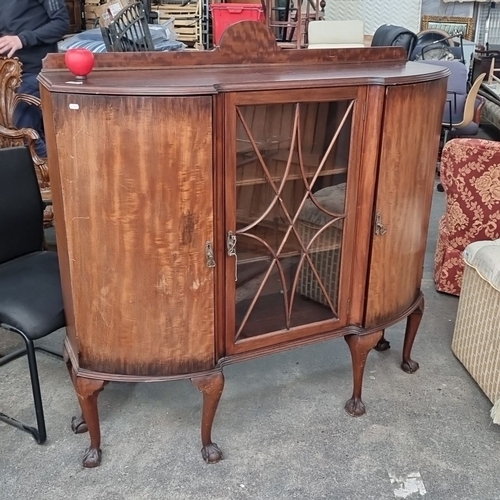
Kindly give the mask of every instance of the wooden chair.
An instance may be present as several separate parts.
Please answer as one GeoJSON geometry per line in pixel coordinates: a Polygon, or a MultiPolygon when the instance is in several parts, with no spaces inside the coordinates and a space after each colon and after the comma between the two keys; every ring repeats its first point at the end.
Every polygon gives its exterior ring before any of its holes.
{"type": "MultiPolygon", "coordinates": [[[[486,75],[483,73],[477,77],[467,94],[462,112],[458,114],[450,112],[450,118],[442,123],[444,128],[449,131],[457,131],[457,135],[461,132],[468,135],[477,134],[478,126],[479,128],[481,110],[484,105],[484,99],[482,98],[478,99],[478,92],[483,81],[486,75]],[[473,124],[473,129],[469,128],[473,124]]],[[[453,107],[450,104],[450,106],[453,111],[453,107]]]]}
{"type": "Polygon", "coordinates": [[[18,103],[22,101],[35,106],[40,106],[40,99],[31,95],[15,93],[21,83],[22,63],[16,58],[0,57],[0,148],[13,147],[27,145],[31,154],[43,200],[46,206],[44,213],[44,227],[52,226],[53,220],[53,213],[51,203],[51,193],[47,159],[39,157],[35,150],[35,142],[40,136],[35,130],[27,128],[19,129],[14,125],[14,112],[18,103]]]}
{"type": "Polygon", "coordinates": [[[322,19],[325,3],[319,0],[261,0],[266,12],[266,18],[267,24],[275,34],[279,46],[286,48],[300,48],[306,46],[308,42],[307,38],[309,21],[322,19]],[[305,1],[305,9],[302,7],[305,1]]]}

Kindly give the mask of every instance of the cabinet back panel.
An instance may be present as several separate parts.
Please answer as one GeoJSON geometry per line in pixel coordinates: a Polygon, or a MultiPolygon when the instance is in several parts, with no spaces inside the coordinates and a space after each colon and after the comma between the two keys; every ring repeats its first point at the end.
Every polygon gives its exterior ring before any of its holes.
{"type": "Polygon", "coordinates": [[[214,270],[206,266],[205,244],[213,239],[212,150],[212,97],[165,98],[52,94],[57,153],[64,161],[54,165],[62,194],[55,206],[56,213],[64,213],[69,258],[68,275],[63,274],[64,293],[72,295],[77,345],[72,347],[78,354],[80,368],[103,372],[152,376],[194,372],[212,368],[214,361],[214,270]]]}

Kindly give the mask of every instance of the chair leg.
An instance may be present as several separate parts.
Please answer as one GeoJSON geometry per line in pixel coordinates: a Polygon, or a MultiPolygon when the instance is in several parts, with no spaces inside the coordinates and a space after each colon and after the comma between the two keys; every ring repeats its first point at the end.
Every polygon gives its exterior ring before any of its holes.
{"type": "Polygon", "coordinates": [[[32,435],[34,439],[38,442],[39,437],[38,430],[23,423],[19,421],[12,417],[0,412],[0,421],[17,428],[32,435]]]}
{"type": "Polygon", "coordinates": [[[445,128],[444,130],[443,147],[448,142],[451,129],[445,128]]]}
{"type": "MultiPolygon", "coordinates": [[[[0,367],[7,364],[12,361],[21,357],[27,354],[27,348],[23,347],[12,352],[0,358],[0,367]]],[[[63,360],[62,354],[53,350],[52,349],[40,346],[34,346],[35,351],[39,350],[63,360]]]]}
{"type": "Polygon", "coordinates": [[[10,362],[23,356],[27,354],[27,350],[25,347],[18,349],[2,357],[0,357],[0,367],[5,365],[10,362]]]}
{"type": "Polygon", "coordinates": [[[36,360],[34,343],[30,340],[27,340],[26,343],[29,368],[32,387],[38,432],[38,437],[37,442],[42,445],[46,440],[46,429],[41,396],[41,394],[36,360]]]}
{"type": "Polygon", "coordinates": [[[8,328],[12,331],[22,336],[25,342],[26,347],[17,350],[1,358],[0,359],[0,367],[26,354],[28,359],[28,363],[32,388],[37,426],[36,428],[27,425],[3,413],[0,413],[0,421],[13,426],[32,435],[39,445],[46,442],[47,436],[39,381],[35,350],[40,350],[62,359],[62,355],[51,349],[40,346],[35,346],[32,340],[28,339],[23,333],[17,330],[8,328]]]}

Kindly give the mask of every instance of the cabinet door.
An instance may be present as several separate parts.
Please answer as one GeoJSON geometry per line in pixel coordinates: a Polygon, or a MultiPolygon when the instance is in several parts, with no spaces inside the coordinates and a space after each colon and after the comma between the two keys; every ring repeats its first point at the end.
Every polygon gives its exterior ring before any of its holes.
{"type": "Polygon", "coordinates": [[[365,321],[366,327],[374,327],[405,315],[407,310],[414,302],[420,290],[438,152],[443,107],[446,94],[446,78],[430,82],[389,87],[386,95],[375,211],[375,220],[365,321]]]}
{"type": "Polygon", "coordinates": [[[116,374],[151,376],[173,375],[211,369],[214,363],[214,271],[207,257],[206,244],[213,241],[212,124],[212,97],[155,97],[52,94],[44,97],[44,107],[47,111],[47,131],[58,243],[70,342],[78,347],[80,368],[116,374]]]}
{"type": "Polygon", "coordinates": [[[307,91],[257,92],[227,95],[225,104],[226,268],[226,342],[228,353],[243,352],[334,330],[346,325],[352,261],[354,218],[349,214],[355,211],[360,159],[362,100],[366,90],[351,88],[347,89],[312,89],[307,91]]]}

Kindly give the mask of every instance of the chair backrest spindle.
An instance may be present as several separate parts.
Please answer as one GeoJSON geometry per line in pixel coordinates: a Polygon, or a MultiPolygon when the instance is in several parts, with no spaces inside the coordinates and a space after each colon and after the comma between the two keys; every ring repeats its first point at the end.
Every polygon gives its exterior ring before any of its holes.
{"type": "Polygon", "coordinates": [[[101,30],[106,47],[107,52],[125,52],[154,51],[154,46],[148,24],[147,15],[142,2],[138,1],[122,9],[114,18],[108,26],[102,26],[101,30]]]}

